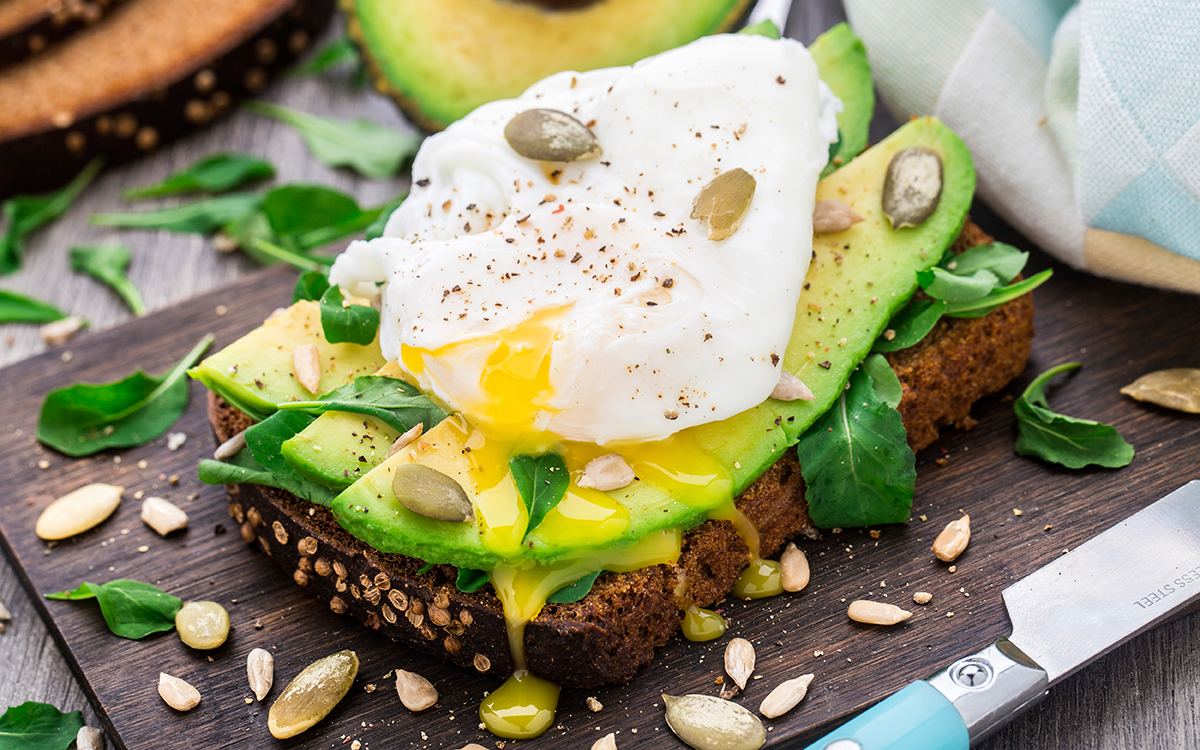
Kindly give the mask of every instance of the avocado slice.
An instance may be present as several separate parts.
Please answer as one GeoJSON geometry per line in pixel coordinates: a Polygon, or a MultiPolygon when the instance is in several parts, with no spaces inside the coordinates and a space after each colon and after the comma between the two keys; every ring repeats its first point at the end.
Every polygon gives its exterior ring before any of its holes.
{"type": "Polygon", "coordinates": [[[504,0],[345,0],[349,34],[361,48],[380,90],[390,95],[422,127],[436,132],[488,101],[515,97],[535,82],[563,70],[583,71],[625,65],[731,27],[748,7],[750,0],[660,0],[651,4],[634,0],[598,0],[568,9],[551,0],[516,2],[504,0]]]}
{"type": "Polygon", "coordinates": [[[286,401],[309,400],[313,396],[296,381],[291,354],[296,347],[314,343],[319,351],[321,376],[318,393],[324,393],[351,382],[360,376],[373,374],[385,364],[377,339],[367,346],[345,343],[332,345],[324,339],[318,302],[299,301],[242,338],[209,357],[187,372],[191,377],[202,382],[236,408],[259,422],[274,413],[278,404],[286,401]]]}
{"type": "Polygon", "coordinates": [[[837,115],[839,139],[831,148],[830,160],[820,176],[825,177],[858,155],[866,147],[875,103],[874,86],[871,78],[870,67],[864,45],[844,21],[823,33],[809,47],[822,79],[843,102],[843,111],[837,115]]]}
{"type": "Polygon", "coordinates": [[[445,524],[416,516],[399,505],[390,488],[395,465],[416,460],[457,478],[480,508],[468,478],[462,442],[449,431],[436,428],[427,439],[436,447],[394,455],[343,492],[332,504],[336,518],[348,531],[382,551],[412,555],[430,561],[485,570],[514,555],[544,562],[559,560],[586,547],[610,546],[632,541],[665,528],[695,526],[723,501],[741,492],[779,457],[835,400],[852,372],[896,311],[905,304],[917,288],[917,273],[935,265],[962,228],[974,193],[975,173],[969,152],[955,134],[933,117],[913,120],[817,185],[817,199],[843,200],[866,219],[841,233],[814,236],[814,256],[796,312],[794,330],[781,366],[803,379],[815,396],[815,401],[769,401],[731,418],[679,433],[729,470],[732,492],[719,499],[673,498],[643,480],[608,495],[627,510],[627,521],[615,532],[596,539],[574,533],[565,538],[551,531],[564,525],[545,522],[522,540],[522,518],[505,518],[507,536],[488,533],[487,509],[481,510],[481,525],[445,524]],[[944,188],[935,213],[919,227],[894,230],[882,213],[881,198],[886,170],[896,152],[919,145],[936,151],[943,159],[944,188]]]}
{"type": "Polygon", "coordinates": [[[386,453],[399,435],[393,428],[367,415],[332,411],[321,415],[303,430],[281,444],[281,454],[304,477],[319,484],[339,490],[345,489],[383,461],[386,453]]]}

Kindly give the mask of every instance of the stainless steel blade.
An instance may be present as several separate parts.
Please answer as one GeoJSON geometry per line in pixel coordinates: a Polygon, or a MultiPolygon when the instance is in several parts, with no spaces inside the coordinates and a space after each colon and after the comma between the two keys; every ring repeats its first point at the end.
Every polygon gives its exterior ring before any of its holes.
{"type": "Polygon", "coordinates": [[[1051,685],[1124,642],[1164,620],[1200,598],[1200,479],[1184,486],[1004,590],[1002,595],[1014,627],[1010,640],[1046,671],[1051,685]]]}

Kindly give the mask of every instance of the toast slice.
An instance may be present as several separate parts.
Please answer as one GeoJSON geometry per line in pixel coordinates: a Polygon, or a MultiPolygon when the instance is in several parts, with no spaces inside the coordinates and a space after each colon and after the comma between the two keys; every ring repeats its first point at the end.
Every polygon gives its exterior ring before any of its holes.
{"type": "MultiPolygon", "coordinates": [[[[506,677],[512,667],[502,607],[489,585],[470,595],[457,589],[455,568],[441,564],[421,574],[422,560],[378,552],[340,528],[329,511],[278,489],[249,485],[229,486],[230,515],[240,524],[244,540],[258,543],[263,551],[338,614],[349,614],[394,640],[456,664],[506,677]]],[[[728,595],[749,559],[749,549],[728,521],[709,521],[685,533],[679,562],[630,572],[601,574],[587,596],[573,604],[547,604],[524,632],[529,669],[563,686],[592,687],[611,682],[628,682],[678,630],[687,605],[709,606],[728,595]]],[[[1026,294],[979,319],[943,319],[924,342],[887,356],[904,387],[900,410],[914,451],[930,445],[944,426],[966,429],[973,425],[969,412],[973,402],[1004,387],[1024,369],[1034,335],[1032,298],[1026,294]]],[[[795,452],[790,450],[736,499],[737,508],[759,529],[762,557],[774,556],[789,537],[819,537],[806,512],[804,486],[795,452]]],[[[209,393],[209,417],[220,442],[251,425],[251,419],[209,393]]],[[[992,239],[968,221],[952,250],[959,252],[992,239]]]]}
{"type": "Polygon", "coordinates": [[[0,71],[0,198],[18,192],[39,192],[62,184],[96,156],[104,156],[111,165],[153,151],[171,139],[205,126],[230,110],[236,99],[261,92],[271,77],[300,54],[331,17],[335,0],[128,0],[114,8],[108,18],[73,35],[38,56],[0,71]]]}
{"type": "Polygon", "coordinates": [[[20,62],[25,59],[41,53],[59,41],[102,20],[117,5],[126,0],[21,0],[8,0],[0,3],[0,68],[20,62]]]}

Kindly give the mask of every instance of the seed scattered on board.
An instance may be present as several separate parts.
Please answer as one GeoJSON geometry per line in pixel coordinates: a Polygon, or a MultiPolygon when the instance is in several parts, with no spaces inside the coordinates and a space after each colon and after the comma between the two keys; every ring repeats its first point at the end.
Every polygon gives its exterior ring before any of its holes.
{"type": "Polygon", "coordinates": [[[663,694],[666,721],[670,729],[684,742],[696,750],[757,750],[765,741],[766,733],[764,725],[754,714],[738,704],[713,696],[694,694],[675,696],[663,694]]]}
{"type": "Polygon", "coordinates": [[[409,710],[415,712],[423,711],[435,705],[438,699],[438,692],[431,682],[419,674],[400,669],[396,669],[396,675],[397,681],[396,686],[398,694],[403,705],[409,710]]]}
{"type": "Polygon", "coordinates": [[[848,615],[850,619],[864,624],[887,625],[894,625],[909,619],[912,613],[891,604],[881,602],[865,600],[856,600],[848,606],[848,615]]]}
{"type": "Polygon", "coordinates": [[[86,485],[57,499],[42,512],[36,524],[35,531],[40,538],[52,541],[66,539],[91,529],[107,519],[119,506],[124,488],[104,483],[95,483],[86,485]]]}
{"type": "Polygon", "coordinates": [[[247,673],[249,686],[258,701],[262,701],[272,688],[274,679],[274,661],[271,653],[261,648],[255,648],[247,656],[247,673]]]}
{"type": "Polygon", "coordinates": [[[272,735],[278,739],[286,739],[297,735],[312,727],[327,715],[347,694],[358,672],[359,661],[354,651],[343,650],[313,662],[298,674],[283,691],[269,710],[268,727],[272,735]]]}
{"type": "Polygon", "coordinates": [[[201,696],[197,689],[182,679],[160,672],[158,691],[163,700],[171,707],[178,711],[187,711],[198,705],[201,700],[201,696]]]}
{"type": "Polygon", "coordinates": [[[767,718],[775,718],[786,713],[796,706],[807,694],[808,687],[814,678],[814,674],[809,673],[786,681],[777,686],[760,704],[760,713],[767,718]]]}

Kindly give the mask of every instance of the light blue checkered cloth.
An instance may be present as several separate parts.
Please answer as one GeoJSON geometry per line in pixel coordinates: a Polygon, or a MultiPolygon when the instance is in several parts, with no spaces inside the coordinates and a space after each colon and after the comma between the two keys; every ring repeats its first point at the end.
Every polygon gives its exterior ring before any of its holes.
{"type": "Polygon", "coordinates": [[[1200,0],[926,0],[845,0],[851,26],[864,40],[882,96],[897,116],[936,114],[961,135],[976,159],[980,194],[999,214],[1048,251],[1071,265],[1125,280],[1200,293],[1200,0]]]}

